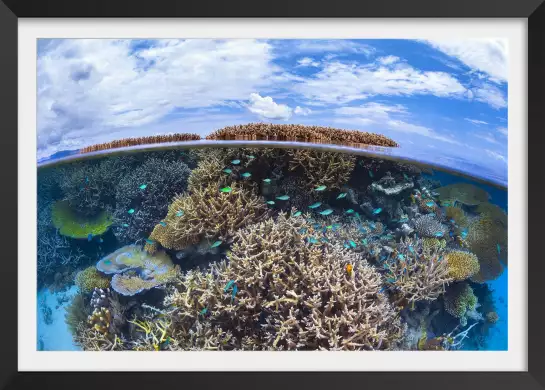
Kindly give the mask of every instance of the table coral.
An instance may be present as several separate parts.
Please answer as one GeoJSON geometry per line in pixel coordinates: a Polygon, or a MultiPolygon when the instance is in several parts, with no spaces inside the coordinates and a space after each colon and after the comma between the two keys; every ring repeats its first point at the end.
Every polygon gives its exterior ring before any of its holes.
{"type": "Polygon", "coordinates": [[[476,255],[472,253],[463,251],[451,251],[446,254],[445,258],[447,262],[449,275],[457,281],[461,281],[467,279],[476,274],[480,270],[480,266],[479,261],[476,255]]]}
{"type": "Polygon", "coordinates": [[[82,293],[90,293],[96,288],[108,288],[110,284],[110,280],[101,273],[97,271],[96,267],[92,266],[78,272],[75,278],[75,283],[82,293]]]}
{"type": "Polygon", "coordinates": [[[467,183],[456,183],[435,189],[434,191],[438,193],[438,197],[441,202],[452,200],[471,206],[477,205],[484,202],[488,202],[490,195],[484,190],[474,185],[467,183]]]}
{"type": "MultiPolygon", "coordinates": [[[[267,208],[263,199],[250,190],[243,187],[238,182],[234,182],[229,185],[230,191],[226,192],[220,192],[218,186],[214,185],[197,188],[192,192],[176,197],[170,205],[163,224],[157,224],[149,238],[158,242],[165,248],[179,250],[205,239],[227,241],[239,229],[249,224],[259,221],[267,215],[267,208]]],[[[155,251],[154,244],[146,245],[146,250],[155,251]]]]}
{"type": "Polygon", "coordinates": [[[94,217],[84,217],[77,214],[72,210],[67,201],[58,201],[53,204],[51,216],[53,225],[58,229],[60,234],[71,238],[82,239],[88,239],[89,235],[96,236],[101,235],[106,232],[113,222],[111,215],[106,210],[94,217]]]}

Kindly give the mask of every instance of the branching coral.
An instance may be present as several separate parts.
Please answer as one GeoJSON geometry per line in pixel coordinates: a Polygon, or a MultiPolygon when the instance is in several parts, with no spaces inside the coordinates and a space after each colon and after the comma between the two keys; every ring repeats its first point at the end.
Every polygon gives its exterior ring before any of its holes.
{"type": "Polygon", "coordinates": [[[86,294],[92,292],[96,288],[108,288],[110,284],[110,280],[97,271],[96,267],[92,266],[78,272],[75,278],[75,283],[78,287],[82,293],[86,294]]]}
{"type": "MultiPolygon", "coordinates": [[[[192,193],[176,197],[169,207],[163,224],[158,224],[150,235],[150,239],[156,241],[166,248],[180,250],[190,245],[195,244],[204,239],[214,239],[225,241],[231,237],[235,231],[249,224],[254,223],[264,218],[267,213],[266,205],[263,199],[257,196],[251,191],[234,182],[229,187],[228,192],[221,192],[215,184],[200,188],[195,188],[192,193]]],[[[155,245],[147,245],[146,249],[153,252],[155,245]]]]}
{"type": "Polygon", "coordinates": [[[453,316],[460,319],[460,323],[463,327],[467,324],[467,320],[470,318],[478,319],[479,317],[475,310],[478,306],[478,302],[477,298],[474,294],[473,290],[468,283],[459,283],[451,286],[445,295],[445,310],[453,316]]]}
{"type": "Polygon", "coordinates": [[[414,303],[420,301],[429,301],[437,299],[445,290],[446,286],[454,280],[449,276],[448,265],[444,260],[441,252],[424,251],[421,241],[409,239],[401,240],[401,242],[398,247],[384,263],[385,275],[387,284],[396,292],[400,299],[414,306],[414,303]]]}
{"type": "Polygon", "coordinates": [[[82,239],[88,239],[89,235],[96,236],[101,235],[106,232],[113,222],[111,215],[106,211],[101,212],[100,214],[94,217],[83,217],[75,213],[74,212],[66,201],[58,201],[53,204],[51,216],[54,227],[59,230],[60,234],[71,238],[82,239]]]}
{"type": "Polygon", "coordinates": [[[453,279],[457,281],[461,281],[469,278],[479,272],[480,268],[479,262],[477,256],[472,253],[463,251],[450,251],[445,256],[448,266],[448,273],[453,279]]]}
{"type": "Polygon", "coordinates": [[[353,130],[344,130],[327,127],[295,125],[290,124],[286,125],[259,123],[251,123],[246,125],[230,126],[217,130],[205,138],[208,139],[234,140],[236,139],[257,140],[298,141],[309,142],[351,144],[360,144],[395,147],[399,145],[396,142],[383,135],[353,130]]]}
{"type": "Polygon", "coordinates": [[[189,176],[188,189],[190,192],[201,187],[210,185],[225,186],[232,178],[223,171],[225,168],[225,162],[226,158],[225,153],[222,149],[207,149],[199,153],[201,157],[196,168],[191,171],[191,175],[189,176]]]}
{"type": "Polygon", "coordinates": [[[441,202],[449,202],[456,201],[471,206],[477,205],[484,202],[488,202],[490,195],[484,190],[471,184],[465,183],[456,183],[441,187],[434,190],[439,194],[438,196],[441,202]]]}
{"type": "Polygon", "coordinates": [[[346,251],[338,245],[310,243],[304,229],[309,227],[302,217],[288,217],[281,213],[276,221],[270,219],[237,232],[228,263],[215,264],[207,274],[193,271],[185,275],[178,290],[165,301],[176,308],[178,318],[184,320],[176,326],[184,330],[185,335],[195,323],[207,322],[220,327],[229,337],[229,341],[212,347],[223,349],[239,348],[244,349],[284,350],[301,349],[345,349],[349,350],[392,349],[401,337],[401,326],[395,311],[381,292],[381,275],[356,253],[346,251]],[[351,270],[345,270],[350,263],[351,270]]]}
{"type": "Polygon", "coordinates": [[[300,170],[303,179],[307,187],[311,188],[322,185],[326,185],[328,189],[339,189],[348,181],[355,166],[355,156],[348,154],[332,152],[325,152],[306,149],[288,150],[288,154],[291,158],[289,165],[290,171],[300,170]]]}
{"type": "Polygon", "coordinates": [[[414,220],[414,225],[415,229],[421,236],[428,237],[433,237],[440,238],[444,237],[448,235],[448,228],[444,225],[439,222],[433,214],[426,214],[414,220]]]}
{"type": "Polygon", "coordinates": [[[102,150],[124,147],[139,145],[159,143],[180,142],[194,140],[201,140],[200,136],[196,134],[184,133],[177,133],[175,134],[157,135],[151,136],[132,138],[127,138],[116,140],[106,143],[92,145],[81,149],[79,153],[87,153],[102,150]]]}
{"type": "Polygon", "coordinates": [[[442,239],[435,238],[423,237],[422,240],[422,247],[424,251],[435,252],[436,252],[440,251],[446,247],[446,240],[442,239]]]}
{"type": "Polygon", "coordinates": [[[70,304],[66,307],[65,322],[74,337],[76,337],[78,333],[78,328],[84,327],[87,322],[90,309],[86,302],[83,293],[75,294],[70,304]]]}
{"type": "Polygon", "coordinates": [[[121,242],[133,242],[149,234],[168,209],[168,205],[176,194],[181,193],[186,189],[187,181],[190,171],[186,164],[180,161],[172,161],[156,158],[148,158],[144,163],[125,176],[118,179],[118,183],[116,187],[116,206],[114,215],[116,222],[114,233],[121,242]],[[134,209],[134,213],[128,213],[129,209],[134,209]]]}

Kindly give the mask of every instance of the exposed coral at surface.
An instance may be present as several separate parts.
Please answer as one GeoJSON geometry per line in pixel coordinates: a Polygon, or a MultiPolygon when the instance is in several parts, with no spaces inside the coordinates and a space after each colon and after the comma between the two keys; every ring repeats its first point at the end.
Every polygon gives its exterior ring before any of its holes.
{"type": "Polygon", "coordinates": [[[442,252],[433,252],[423,250],[421,240],[406,239],[401,241],[396,250],[392,253],[391,257],[384,262],[385,275],[387,284],[405,301],[413,306],[415,302],[422,301],[431,301],[437,299],[440,295],[444,293],[446,286],[454,280],[449,274],[448,265],[444,260],[442,252]]]}
{"type": "Polygon", "coordinates": [[[101,273],[97,271],[96,267],[91,266],[79,272],[78,272],[75,278],[75,283],[82,293],[90,293],[96,288],[102,289],[103,288],[108,288],[110,284],[110,280],[101,273]]]}
{"type": "Polygon", "coordinates": [[[87,153],[102,150],[124,147],[139,145],[159,143],[178,142],[197,140],[201,139],[200,135],[187,133],[178,133],[174,134],[159,135],[131,138],[126,138],[105,143],[92,145],[81,149],[79,153],[87,153]]]}
{"type": "Polygon", "coordinates": [[[64,201],[56,201],[52,207],[51,217],[54,227],[58,230],[61,235],[72,238],[79,239],[88,239],[89,235],[98,236],[106,232],[113,222],[113,219],[108,211],[104,211],[94,217],[83,217],[75,213],[70,207],[68,202],[64,201]]]}
{"type": "Polygon", "coordinates": [[[476,255],[472,253],[463,251],[452,251],[445,254],[445,259],[447,262],[449,275],[457,281],[461,281],[469,278],[477,273],[480,269],[480,265],[478,259],[476,255]]]}
{"type": "Polygon", "coordinates": [[[471,318],[474,319],[478,319],[479,315],[475,311],[478,306],[478,301],[471,287],[468,283],[460,283],[451,286],[445,295],[445,310],[453,316],[460,319],[460,324],[463,326],[467,325],[467,320],[471,318]]]}
{"type": "Polygon", "coordinates": [[[386,175],[382,176],[379,180],[371,184],[371,188],[373,191],[380,192],[387,196],[393,196],[398,195],[404,191],[412,189],[414,185],[413,181],[410,180],[406,181],[398,182],[392,177],[390,172],[387,172],[386,175]]]}
{"type": "Polygon", "coordinates": [[[444,237],[448,235],[448,228],[444,225],[439,222],[433,214],[426,214],[414,220],[414,225],[415,229],[421,236],[434,238],[440,238],[444,237]]]}
{"type": "Polygon", "coordinates": [[[490,195],[483,189],[468,183],[456,183],[435,189],[441,202],[455,201],[471,206],[477,205],[484,202],[488,202],[490,195]]]}
{"type": "Polygon", "coordinates": [[[186,164],[180,161],[172,161],[156,158],[150,158],[123,177],[119,178],[116,188],[116,205],[114,215],[116,226],[112,229],[115,235],[122,243],[134,242],[148,235],[165,214],[170,203],[176,194],[181,193],[185,190],[190,171],[186,164]],[[134,213],[127,213],[132,209],[134,213]],[[146,186],[143,190],[142,185],[146,186]]]}
{"type": "Polygon", "coordinates": [[[258,123],[251,123],[244,125],[230,126],[217,130],[206,137],[206,139],[225,140],[261,140],[292,141],[326,143],[336,143],[346,145],[361,144],[394,147],[399,146],[396,142],[383,135],[353,130],[346,130],[317,126],[289,125],[258,123]]]}
{"type": "Polygon", "coordinates": [[[299,170],[303,181],[309,189],[315,187],[322,185],[326,185],[328,189],[339,189],[348,181],[355,166],[355,158],[353,155],[334,152],[326,152],[304,149],[298,149],[294,150],[289,150],[288,154],[291,158],[289,165],[289,170],[294,171],[299,170]]]}
{"type": "MultiPolygon", "coordinates": [[[[226,340],[211,342],[204,336],[199,347],[203,349],[252,349],[279,350],[302,349],[392,349],[401,335],[401,326],[385,295],[380,293],[381,276],[358,255],[337,245],[309,243],[306,234],[300,232],[307,225],[302,217],[290,217],[280,214],[277,221],[270,219],[237,232],[228,262],[214,265],[209,273],[189,272],[181,281],[181,286],[167,299],[167,303],[175,307],[181,323],[174,325],[183,337],[191,333],[189,329],[198,324],[209,323],[208,330],[216,335],[215,326],[221,328],[226,340]],[[350,273],[345,269],[351,264],[350,273]]],[[[174,338],[180,341],[174,332],[174,338]]]]}
{"type": "MultiPolygon", "coordinates": [[[[226,241],[240,228],[260,220],[267,214],[266,204],[262,198],[257,196],[250,190],[244,188],[236,182],[232,182],[230,186],[230,192],[220,192],[219,186],[213,185],[195,189],[191,194],[186,194],[176,197],[169,207],[168,212],[163,221],[166,226],[158,224],[150,235],[150,239],[158,242],[165,248],[179,250],[203,240],[217,240],[226,241]]],[[[146,249],[153,252],[155,245],[146,245],[146,249]]]]}

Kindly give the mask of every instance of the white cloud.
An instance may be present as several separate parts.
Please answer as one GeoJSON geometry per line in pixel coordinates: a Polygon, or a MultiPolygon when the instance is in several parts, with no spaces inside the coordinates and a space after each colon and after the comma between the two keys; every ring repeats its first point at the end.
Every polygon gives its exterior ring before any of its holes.
{"type": "Polygon", "coordinates": [[[496,129],[498,130],[497,131],[504,135],[505,136],[509,135],[508,134],[508,129],[504,127],[500,127],[496,129]]]}
{"type": "Polygon", "coordinates": [[[378,58],[378,62],[384,65],[390,65],[392,64],[400,61],[400,58],[396,56],[390,55],[388,56],[378,58]]]}
{"type": "Polygon", "coordinates": [[[331,104],[345,104],[352,101],[363,99],[376,95],[402,96],[423,95],[432,95],[440,97],[452,97],[461,98],[465,96],[466,90],[456,79],[447,73],[439,72],[424,72],[406,65],[396,63],[386,66],[346,64],[338,62],[331,62],[325,64],[322,70],[315,75],[292,87],[310,101],[331,104]]]}
{"type": "Polygon", "coordinates": [[[476,125],[488,125],[488,123],[484,121],[467,118],[463,118],[467,121],[476,125]]]}
{"type": "Polygon", "coordinates": [[[496,109],[503,108],[507,108],[507,101],[503,92],[493,85],[485,83],[478,88],[472,91],[474,99],[481,102],[485,103],[496,109]]]}
{"type": "Polygon", "coordinates": [[[500,160],[506,163],[507,163],[507,158],[501,154],[497,152],[491,150],[485,149],[485,152],[491,157],[495,159],[500,160]]]}
{"type": "Polygon", "coordinates": [[[508,78],[508,64],[507,41],[500,39],[467,39],[465,40],[429,40],[427,43],[449,56],[456,58],[470,68],[487,74],[494,82],[506,82],[508,78]]]}
{"type": "Polygon", "coordinates": [[[297,106],[294,111],[295,114],[297,115],[301,115],[306,116],[311,114],[312,112],[312,110],[308,108],[304,107],[297,106]]]}
{"type": "Polygon", "coordinates": [[[253,93],[250,96],[249,103],[247,107],[249,111],[263,118],[270,119],[287,120],[291,117],[292,113],[292,109],[288,106],[283,104],[279,104],[275,103],[271,97],[261,97],[259,94],[253,93]]]}
{"type": "Polygon", "coordinates": [[[500,143],[493,137],[495,136],[491,133],[474,133],[473,135],[478,138],[482,139],[490,143],[496,144],[500,143]]]}
{"type": "Polygon", "coordinates": [[[278,70],[272,63],[272,49],[268,43],[254,40],[237,40],[219,41],[202,39],[190,40],[166,40],[152,41],[152,47],[135,51],[130,40],[76,39],[60,41],[41,54],[38,60],[38,148],[52,150],[60,147],[83,135],[88,138],[120,129],[156,123],[175,109],[209,107],[246,99],[253,91],[271,83],[278,70]]]}
{"type": "Polygon", "coordinates": [[[317,67],[321,64],[320,63],[309,57],[305,57],[297,61],[298,66],[303,67],[317,67]]]}
{"type": "Polygon", "coordinates": [[[357,53],[366,55],[370,55],[376,52],[374,48],[366,44],[348,40],[337,40],[334,39],[330,40],[301,40],[297,42],[297,52],[318,53],[329,53],[336,52],[357,53]]]}

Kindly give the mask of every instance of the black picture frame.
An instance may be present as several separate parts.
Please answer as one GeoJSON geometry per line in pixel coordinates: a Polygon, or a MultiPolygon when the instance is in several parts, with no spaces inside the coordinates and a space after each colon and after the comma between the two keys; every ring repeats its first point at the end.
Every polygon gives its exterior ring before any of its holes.
{"type": "MultiPolygon", "coordinates": [[[[457,0],[452,2],[432,0],[386,0],[369,2],[340,0],[334,1],[317,0],[264,2],[247,0],[234,2],[211,0],[205,2],[156,0],[152,2],[119,0],[95,0],[88,2],[69,0],[4,0],[0,7],[0,86],[2,129],[0,140],[2,147],[0,157],[2,164],[2,222],[3,258],[1,270],[2,313],[0,323],[1,347],[0,386],[6,389],[46,388],[67,389],[128,388],[132,389],[171,388],[201,389],[206,388],[299,388],[303,389],[360,388],[393,389],[408,388],[452,390],[469,389],[545,389],[545,338],[544,295],[541,284],[545,274],[541,247],[537,245],[542,239],[545,217],[542,151],[545,141],[545,132],[542,128],[545,118],[545,6],[542,0],[457,0]],[[18,372],[17,355],[17,253],[18,224],[17,219],[18,189],[17,164],[17,28],[18,18],[36,17],[145,17],[447,17],[526,18],[528,23],[528,156],[528,206],[533,205],[528,217],[528,372],[425,372],[425,367],[419,372],[260,372],[157,373],[129,372],[124,373],[102,372],[60,373],[18,372]]],[[[32,208],[36,205],[23,205],[32,208]]]]}

